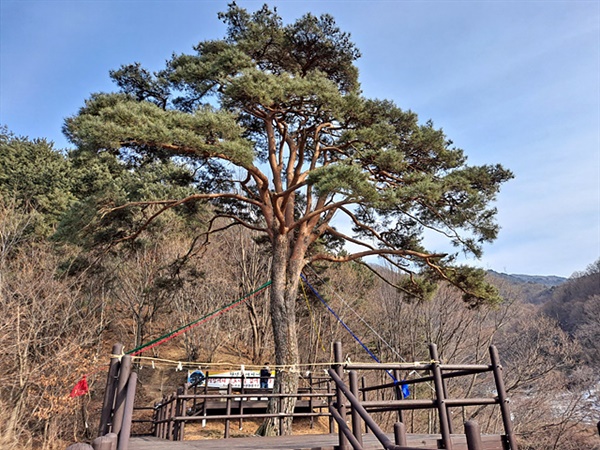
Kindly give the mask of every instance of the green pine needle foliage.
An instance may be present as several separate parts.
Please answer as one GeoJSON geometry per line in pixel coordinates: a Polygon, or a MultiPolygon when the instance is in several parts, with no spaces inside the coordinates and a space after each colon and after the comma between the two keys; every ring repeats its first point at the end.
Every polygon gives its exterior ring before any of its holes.
{"type": "MultiPolygon", "coordinates": [[[[511,172],[499,165],[469,166],[464,150],[455,147],[442,130],[429,121],[422,123],[414,112],[400,108],[393,101],[365,98],[361,92],[355,60],[361,56],[349,34],[339,29],[332,16],[307,14],[287,25],[275,10],[265,5],[253,13],[233,3],[218,17],[227,25],[224,38],[199,42],[190,54],[174,54],[163,69],[152,73],[137,63],[124,65],[110,73],[120,92],[93,94],[77,114],[65,121],[64,132],[81,151],[117,155],[122,161],[146,162],[171,160],[203,175],[190,186],[201,196],[210,197],[215,211],[242,225],[263,231],[272,244],[278,233],[289,233],[304,263],[319,261],[353,261],[353,255],[339,250],[339,241],[350,241],[366,253],[384,255],[386,261],[405,273],[417,298],[428,296],[433,278],[450,280],[464,291],[468,302],[476,298],[495,300],[496,294],[485,287],[478,272],[452,267],[454,256],[426,250],[422,239],[427,230],[443,234],[458,250],[480,257],[483,243],[494,241],[499,231],[493,204],[501,185],[513,177],[511,172]],[[341,230],[333,221],[343,215],[352,226],[352,231],[341,230]],[[324,242],[336,243],[326,249],[324,242]]],[[[138,190],[140,198],[152,199],[159,195],[151,190],[138,190]]],[[[115,186],[113,203],[123,200],[115,186]]]]}

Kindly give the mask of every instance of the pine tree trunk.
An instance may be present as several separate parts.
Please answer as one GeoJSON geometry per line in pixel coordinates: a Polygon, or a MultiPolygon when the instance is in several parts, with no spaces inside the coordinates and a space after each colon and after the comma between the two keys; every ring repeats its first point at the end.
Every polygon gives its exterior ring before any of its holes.
{"type": "MultiPolygon", "coordinates": [[[[272,280],[270,300],[270,308],[275,346],[275,362],[277,366],[286,366],[286,368],[278,371],[275,379],[274,388],[274,393],[297,393],[299,377],[299,371],[289,368],[299,363],[295,305],[300,274],[303,266],[301,259],[291,259],[288,235],[277,235],[274,240],[273,247],[272,280]]],[[[274,418],[265,420],[257,432],[262,435],[291,434],[292,430],[292,417],[287,417],[282,422],[282,429],[279,431],[279,420],[274,418]]],[[[296,401],[295,397],[285,398],[281,403],[281,412],[278,399],[273,399],[269,403],[268,413],[274,413],[280,412],[287,413],[293,413],[296,401]]]]}

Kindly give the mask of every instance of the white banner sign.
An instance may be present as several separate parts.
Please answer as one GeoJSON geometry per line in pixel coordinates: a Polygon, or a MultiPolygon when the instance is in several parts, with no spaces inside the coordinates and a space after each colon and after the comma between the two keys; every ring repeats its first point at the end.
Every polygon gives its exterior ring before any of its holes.
{"type": "MultiPolygon", "coordinates": [[[[208,383],[208,387],[223,389],[226,389],[229,384],[234,388],[240,389],[242,386],[242,370],[233,371],[213,373],[209,373],[208,383]]],[[[260,371],[247,370],[243,372],[244,374],[244,389],[260,389],[260,371]]],[[[205,374],[197,370],[193,372],[188,372],[188,382],[191,383],[199,379],[204,379],[196,386],[204,386],[206,382],[205,374]]],[[[275,372],[271,370],[271,376],[268,381],[268,389],[273,389],[275,372]]]]}

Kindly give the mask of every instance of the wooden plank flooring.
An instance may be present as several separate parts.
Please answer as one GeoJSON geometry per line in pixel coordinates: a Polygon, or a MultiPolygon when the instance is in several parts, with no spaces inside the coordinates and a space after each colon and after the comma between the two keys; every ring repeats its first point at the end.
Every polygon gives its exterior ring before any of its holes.
{"type": "MultiPolygon", "coordinates": [[[[327,434],[325,435],[304,435],[269,437],[251,437],[224,439],[218,439],[172,442],[152,437],[137,437],[131,438],[129,448],[131,450],[243,450],[334,450],[338,443],[338,434],[327,434]]],[[[408,434],[408,446],[427,449],[437,449],[439,436],[431,435],[422,435],[408,434]]],[[[484,450],[504,450],[500,436],[484,435],[482,439],[484,450]]],[[[370,450],[383,449],[373,434],[364,434],[363,438],[364,448],[370,450]]],[[[452,441],[455,450],[467,450],[465,435],[452,435],[452,441]]],[[[390,439],[393,443],[393,436],[389,435],[390,439]]]]}

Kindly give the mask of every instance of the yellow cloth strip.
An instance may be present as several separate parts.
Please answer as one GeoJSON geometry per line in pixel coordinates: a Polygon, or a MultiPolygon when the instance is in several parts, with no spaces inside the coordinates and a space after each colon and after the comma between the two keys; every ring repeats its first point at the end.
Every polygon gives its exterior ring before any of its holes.
{"type": "MultiPolygon", "coordinates": [[[[172,360],[168,359],[143,356],[133,356],[133,359],[139,361],[152,361],[162,363],[165,365],[170,365],[179,366],[180,364],[187,367],[201,367],[207,369],[213,367],[227,367],[237,369],[241,369],[242,364],[237,363],[221,362],[223,363],[172,360]]],[[[301,367],[328,366],[329,367],[338,363],[334,362],[323,362],[321,363],[309,363],[290,365],[270,365],[271,368],[283,370],[290,369],[297,369],[301,367]]],[[[404,365],[408,369],[414,366],[423,365],[439,362],[431,360],[429,361],[417,361],[412,363],[404,362],[391,362],[382,364],[390,364],[399,366],[401,369],[404,365]]],[[[342,365],[349,364],[353,364],[366,365],[376,369],[379,364],[370,362],[351,362],[347,361],[341,363],[342,365]]],[[[244,368],[250,370],[261,369],[264,365],[243,364],[244,368]]],[[[113,358],[119,358],[123,355],[109,355],[113,358]]]]}

